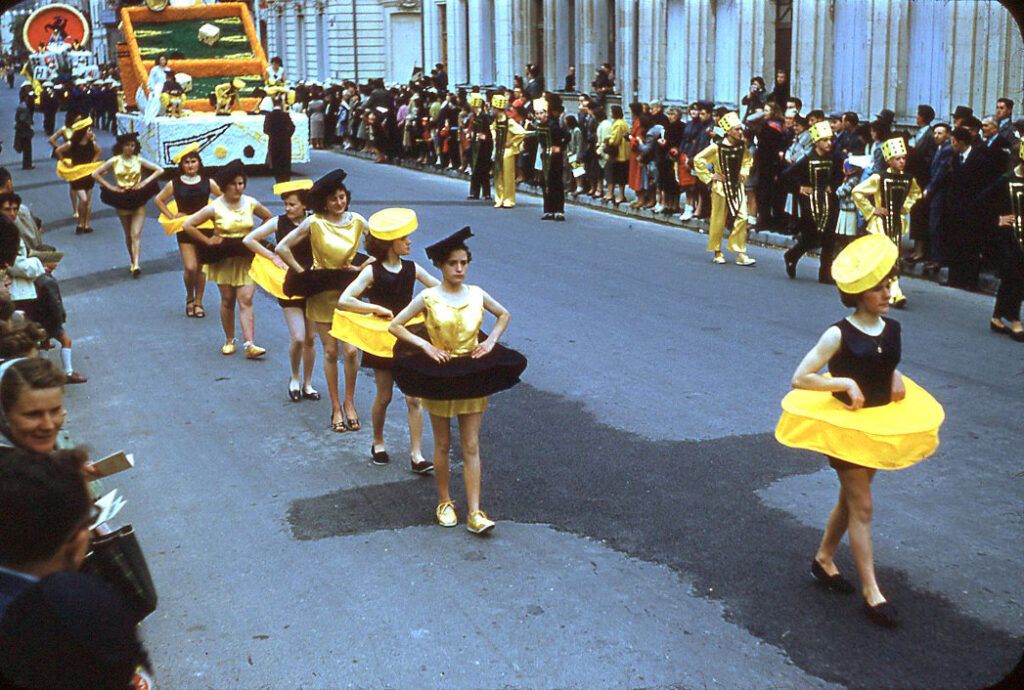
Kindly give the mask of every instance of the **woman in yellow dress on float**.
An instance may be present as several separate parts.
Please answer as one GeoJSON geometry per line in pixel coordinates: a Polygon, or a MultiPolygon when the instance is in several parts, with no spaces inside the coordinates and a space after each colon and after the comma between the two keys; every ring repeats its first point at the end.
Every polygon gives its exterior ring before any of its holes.
{"type": "MultiPolygon", "coordinates": [[[[361,271],[356,279],[342,293],[334,319],[332,333],[343,341],[351,343],[363,351],[362,367],[373,368],[377,390],[372,410],[373,441],[371,447],[371,461],[377,465],[386,465],[390,459],[384,443],[384,427],[387,409],[392,399],[394,380],[392,369],[395,338],[387,330],[391,320],[411,302],[417,281],[428,288],[439,285],[439,281],[418,263],[401,258],[409,255],[411,248],[410,236],[418,227],[417,215],[412,209],[388,208],[373,214],[368,221],[369,233],[365,240],[366,251],[377,260],[361,271]]],[[[406,396],[410,437],[411,470],[419,475],[432,471],[433,464],[423,458],[421,449],[423,420],[422,407],[419,398],[406,396]]]]}
{"type": "Polygon", "coordinates": [[[358,372],[358,351],[352,344],[341,342],[345,380],[344,407],[339,393],[338,378],[338,358],[339,342],[330,332],[335,308],[342,292],[356,277],[364,264],[357,251],[366,227],[366,220],[359,214],[349,211],[351,196],[344,182],[346,171],[336,169],[317,180],[307,194],[307,203],[313,213],[279,242],[275,251],[290,268],[282,288],[289,298],[305,297],[307,318],[314,322],[321,339],[324,353],[324,369],[332,405],[331,428],[334,432],[358,431],[361,427],[354,401],[356,379],[358,372]],[[295,256],[295,249],[308,238],[311,244],[313,261],[312,268],[302,266],[295,256]]]}
{"type": "Polygon", "coordinates": [[[255,285],[248,272],[253,256],[241,241],[255,226],[254,217],[266,221],[273,216],[258,200],[244,194],[247,182],[243,164],[237,159],[227,164],[217,176],[217,183],[222,192],[221,196],[187,219],[182,229],[200,244],[200,261],[206,264],[204,270],[208,279],[217,284],[220,292],[220,314],[225,340],[221,353],[229,356],[236,352],[235,323],[235,309],[236,303],[244,340],[244,351],[247,358],[256,359],[267,352],[253,342],[255,324],[253,305],[255,285]],[[206,236],[199,227],[210,221],[214,222],[214,236],[206,236]]]}
{"type": "Polygon", "coordinates": [[[856,239],[838,255],[831,269],[843,303],[856,311],[827,329],[812,350],[804,357],[792,378],[793,391],[782,402],[783,412],[776,429],[776,438],[785,445],[824,453],[839,477],[839,498],[829,517],[822,539],[811,565],[812,576],[833,592],[852,593],[856,590],[839,572],[833,557],[844,534],[848,532],[866,614],[872,622],[889,628],[899,621],[894,607],[883,595],[876,580],[871,539],[872,504],[871,483],[877,470],[904,469],[931,455],[938,446],[938,430],[944,418],[942,407],[926,392],[897,369],[901,356],[901,324],[884,316],[890,305],[890,290],[898,256],[897,248],[885,235],[875,234],[856,239]],[[827,364],[829,375],[818,374],[827,364]]]}
{"type": "MultiPolygon", "coordinates": [[[[199,242],[182,230],[186,219],[210,203],[211,199],[222,195],[218,184],[205,174],[198,143],[185,146],[171,158],[178,167],[178,172],[154,199],[154,203],[161,212],[159,221],[167,233],[176,236],[183,267],[183,280],[186,292],[185,313],[187,317],[205,318],[206,313],[203,304],[206,281],[198,256],[199,242]]],[[[203,233],[209,236],[212,232],[212,222],[209,229],[203,233]]]]}
{"type": "Polygon", "coordinates": [[[514,386],[528,363],[522,355],[497,343],[511,321],[509,312],[481,288],[464,283],[472,256],[465,242],[473,234],[468,226],[456,233],[426,248],[427,255],[442,274],[442,284],[422,291],[391,321],[390,332],[400,340],[395,349],[394,372],[396,382],[404,394],[422,398],[422,404],[430,415],[434,441],[433,459],[438,495],[435,517],[442,527],[454,527],[458,522],[456,508],[449,492],[449,453],[452,418],[458,418],[468,513],[467,530],[478,535],[492,530],[495,525],[481,508],[481,463],[479,447],[479,434],[489,395],[514,386]],[[425,317],[427,338],[416,335],[405,326],[421,314],[425,317]],[[480,340],[484,310],[497,317],[496,323],[489,336],[480,340]]]}

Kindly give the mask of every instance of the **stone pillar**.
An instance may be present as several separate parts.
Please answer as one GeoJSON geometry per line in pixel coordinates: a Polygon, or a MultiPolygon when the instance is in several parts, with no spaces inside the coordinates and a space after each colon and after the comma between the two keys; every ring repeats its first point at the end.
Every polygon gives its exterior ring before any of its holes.
{"type": "MultiPolygon", "coordinates": [[[[831,12],[823,11],[817,0],[794,0],[792,26],[792,60],[790,77],[791,91],[812,107],[821,107],[827,111],[835,107],[832,95],[833,51],[834,30],[831,12]]],[[[774,74],[774,70],[763,75],[769,92],[773,89],[774,74]]]]}
{"type": "Polygon", "coordinates": [[[570,15],[568,2],[549,2],[544,5],[544,20],[545,32],[543,49],[544,53],[544,73],[547,89],[551,91],[561,91],[570,65],[574,64],[572,52],[574,48],[571,23],[575,20],[570,15]]]}
{"type": "MultiPolygon", "coordinates": [[[[654,62],[654,56],[649,48],[655,45],[661,45],[661,41],[651,40],[651,37],[664,35],[662,30],[655,33],[645,33],[640,27],[640,20],[642,12],[640,0],[628,0],[618,9],[617,34],[617,56],[615,62],[617,78],[617,88],[621,92],[623,103],[627,105],[637,99],[639,76],[640,55],[644,55],[644,62],[654,62]]],[[[664,0],[654,0],[653,4],[664,5],[664,0]]],[[[663,11],[658,16],[664,17],[663,11]]]]}
{"type": "Polygon", "coordinates": [[[467,0],[450,0],[447,6],[448,60],[448,70],[450,85],[469,83],[469,71],[470,55],[468,37],[468,27],[466,19],[467,0]]]}
{"type": "Polygon", "coordinates": [[[495,62],[494,47],[494,16],[492,0],[469,0],[469,81],[472,84],[484,85],[493,83],[495,78],[494,69],[495,62]]]}

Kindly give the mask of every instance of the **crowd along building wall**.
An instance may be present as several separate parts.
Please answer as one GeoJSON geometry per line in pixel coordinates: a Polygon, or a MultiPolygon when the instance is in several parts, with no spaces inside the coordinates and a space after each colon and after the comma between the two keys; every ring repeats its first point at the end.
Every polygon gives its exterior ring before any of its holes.
{"type": "Polygon", "coordinates": [[[986,114],[1000,95],[1024,102],[1024,40],[1006,8],[996,0],[961,2],[949,0],[484,0],[266,0],[267,49],[269,55],[280,55],[291,78],[333,80],[381,78],[393,83],[407,82],[414,68],[445,63],[451,84],[507,85],[531,63],[539,65],[548,89],[561,90],[570,64],[576,68],[578,90],[588,90],[596,68],[606,62],[615,65],[617,90],[624,101],[660,99],[675,104],[706,98],[735,107],[747,92],[751,76],[762,75],[770,85],[777,66],[790,72],[792,89],[807,105],[871,115],[883,108],[893,108],[902,121],[911,121],[919,103],[930,103],[942,117],[962,103],[986,114]]]}

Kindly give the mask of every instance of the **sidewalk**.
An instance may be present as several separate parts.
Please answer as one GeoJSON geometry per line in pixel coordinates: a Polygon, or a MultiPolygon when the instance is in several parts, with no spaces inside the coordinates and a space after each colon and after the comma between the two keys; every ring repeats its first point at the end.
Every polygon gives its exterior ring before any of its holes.
{"type": "MultiPolygon", "coordinates": [[[[630,208],[627,204],[613,206],[587,196],[576,197],[566,193],[565,205],[584,206],[611,214],[635,218],[688,230],[700,234],[707,234],[707,221],[700,219],[681,221],[677,215],[666,215],[647,210],[630,208]]],[[[761,247],[785,250],[793,246],[797,239],[793,236],[774,231],[759,230],[751,226],[748,232],[748,243],[761,247]]],[[[468,181],[470,176],[457,170],[439,169],[432,165],[403,160],[396,163],[392,162],[387,164],[437,175],[441,175],[468,181]]],[[[942,268],[935,276],[924,273],[923,265],[914,265],[901,268],[901,276],[931,281],[937,283],[945,281],[949,270],[942,268]]],[[[999,287],[999,277],[992,272],[982,272],[979,282],[979,293],[994,295],[999,287]]],[[[373,154],[333,147],[330,151],[342,155],[370,160],[375,159],[373,154]]],[[[538,197],[542,196],[539,188],[520,182],[517,186],[517,193],[538,197]]],[[[807,254],[817,256],[813,251],[807,254]]]]}

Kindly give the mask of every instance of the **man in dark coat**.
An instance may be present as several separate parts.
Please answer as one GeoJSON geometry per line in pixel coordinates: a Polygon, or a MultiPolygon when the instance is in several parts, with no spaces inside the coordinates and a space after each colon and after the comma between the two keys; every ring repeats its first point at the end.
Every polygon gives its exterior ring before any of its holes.
{"type": "Polygon", "coordinates": [[[291,119],[290,115],[283,110],[283,94],[275,97],[273,110],[265,116],[264,125],[264,133],[268,135],[268,146],[267,163],[277,183],[290,181],[291,169],[291,138],[295,130],[295,126],[291,119]]]}
{"type": "MultiPolygon", "coordinates": [[[[931,165],[937,147],[932,131],[931,123],[936,115],[932,106],[922,104],[918,106],[916,120],[918,130],[913,139],[908,162],[908,169],[922,190],[926,189],[930,181],[931,165]]],[[[914,248],[909,260],[913,262],[922,260],[927,253],[927,246],[930,209],[930,199],[922,198],[910,210],[910,236],[914,243],[914,248]]]]}
{"type": "Polygon", "coordinates": [[[943,241],[949,268],[948,286],[972,290],[977,289],[980,270],[980,240],[990,222],[988,205],[980,202],[982,193],[994,180],[989,159],[981,148],[976,146],[970,131],[964,127],[958,127],[952,131],[952,147],[954,152],[947,186],[944,194],[943,241]]]}
{"type": "Polygon", "coordinates": [[[955,154],[951,146],[950,126],[945,122],[932,124],[932,137],[936,146],[929,170],[929,180],[920,203],[927,203],[929,211],[928,220],[928,238],[926,253],[928,261],[925,266],[925,270],[936,271],[945,261],[945,253],[942,244],[943,195],[947,186],[952,164],[952,159],[955,154]]]}

